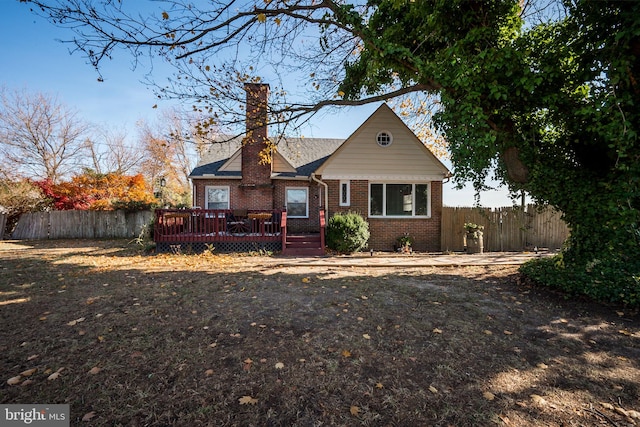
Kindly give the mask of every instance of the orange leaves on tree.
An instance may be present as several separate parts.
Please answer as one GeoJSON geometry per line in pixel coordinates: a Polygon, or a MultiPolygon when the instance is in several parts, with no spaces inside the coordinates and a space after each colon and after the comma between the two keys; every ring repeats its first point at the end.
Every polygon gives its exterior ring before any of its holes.
{"type": "Polygon", "coordinates": [[[156,202],[151,189],[147,184],[143,176],[139,174],[131,176],[115,173],[100,174],[89,171],[72,177],[70,181],[55,184],[49,180],[40,181],[35,183],[53,203],[56,210],[95,210],[134,209],[147,208],[156,202]]]}

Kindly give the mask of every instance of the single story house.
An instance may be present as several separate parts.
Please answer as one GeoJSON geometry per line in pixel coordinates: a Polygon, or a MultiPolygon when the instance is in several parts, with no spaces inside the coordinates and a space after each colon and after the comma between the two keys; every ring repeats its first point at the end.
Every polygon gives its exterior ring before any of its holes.
{"type": "MultiPolygon", "coordinates": [[[[398,237],[408,235],[414,240],[413,249],[420,251],[439,251],[441,237],[442,183],[451,173],[387,105],[383,104],[346,139],[300,138],[280,138],[275,145],[267,133],[267,107],[269,88],[268,84],[247,84],[246,133],[245,138],[233,138],[212,145],[191,173],[194,207],[209,210],[268,212],[283,211],[286,217],[286,232],[290,240],[283,240],[281,250],[295,255],[293,236],[312,236],[323,232],[321,227],[335,212],[350,211],[358,212],[368,221],[371,235],[368,248],[377,251],[392,251],[398,237]]],[[[315,254],[323,253],[324,248],[317,248],[315,254]]]]}

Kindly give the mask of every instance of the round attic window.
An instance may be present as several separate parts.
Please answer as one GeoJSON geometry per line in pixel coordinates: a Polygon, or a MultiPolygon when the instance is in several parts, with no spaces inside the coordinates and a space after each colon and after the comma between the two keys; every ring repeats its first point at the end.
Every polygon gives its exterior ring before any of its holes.
{"type": "Polygon", "coordinates": [[[376,139],[378,145],[382,147],[386,147],[392,144],[393,138],[391,133],[387,131],[382,131],[377,134],[376,139]]]}

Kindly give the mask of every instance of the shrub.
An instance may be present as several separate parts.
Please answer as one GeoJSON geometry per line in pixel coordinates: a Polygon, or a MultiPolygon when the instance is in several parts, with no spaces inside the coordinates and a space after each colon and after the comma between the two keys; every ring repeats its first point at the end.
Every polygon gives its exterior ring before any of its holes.
{"type": "Polygon", "coordinates": [[[360,251],[367,246],[368,241],[370,234],[368,224],[360,214],[351,212],[345,213],[337,213],[332,216],[329,221],[326,229],[327,245],[329,248],[342,253],[351,253],[360,251]]]}
{"type": "Polygon", "coordinates": [[[640,307],[640,260],[620,259],[610,254],[603,253],[599,258],[591,260],[580,267],[567,268],[562,254],[552,257],[532,260],[520,266],[520,272],[525,276],[538,284],[561,290],[569,295],[583,295],[600,302],[620,304],[631,307],[640,307]]]}

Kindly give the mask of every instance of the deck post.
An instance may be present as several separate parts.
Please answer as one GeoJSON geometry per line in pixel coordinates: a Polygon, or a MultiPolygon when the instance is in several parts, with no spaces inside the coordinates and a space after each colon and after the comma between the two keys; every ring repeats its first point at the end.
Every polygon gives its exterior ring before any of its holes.
{"type": "Polygon", "coordinates": [[[287,212],[283,210],[281,214],[281,219],[280,226],[281,228],[282,254],[286,254],[286,246],[287,236],[286,238],[287,230],[287,212]]]}

